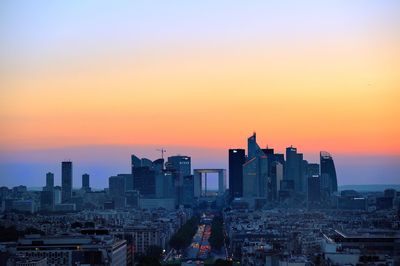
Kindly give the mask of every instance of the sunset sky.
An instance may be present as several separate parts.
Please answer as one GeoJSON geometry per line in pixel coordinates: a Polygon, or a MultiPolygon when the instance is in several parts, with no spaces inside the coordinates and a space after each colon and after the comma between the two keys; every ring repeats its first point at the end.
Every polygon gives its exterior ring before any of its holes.
{"type": "Polygon", "coordinates": [[[32,179],[44,184],[44,174],[51,170],[60,173],[60,161],[68,157],[79,165],[75,180],[85,171],[91,171],[93,184],[98,177],[99,186],[104,186],[114,164],[117,171],[129,171],[129,153],[157,157],[156,147],[166,147],[170,155],[181,153],[192,155],[195,164],[227,167],[227,148],[245,147],[247,137],[256,130],[261,146],[269,145],[280,151],[293,144],[314,162],[320,150],[328,150],[337,160],[339,184],[361,183],[366,180],[360,173],[366,172],[368,183],[400,183],[400,1],[339,0],[335,1],[22,1],[8,0],[0,2],[0,185],[15,185],[16,181],[32,179]],[[358,171],[363,165],[370,168],[358,171]],[[128,158],[123,163],[121,154],[128,158]]]}

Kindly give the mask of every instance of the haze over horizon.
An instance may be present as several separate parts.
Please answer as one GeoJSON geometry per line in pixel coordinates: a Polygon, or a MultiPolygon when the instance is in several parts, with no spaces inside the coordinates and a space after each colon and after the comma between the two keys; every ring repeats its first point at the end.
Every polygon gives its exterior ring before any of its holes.
{"type": "Polygon", "coordinates": [[[246,148],[246,138],[255,130],[262,146],[268,145],[282,153],[287,146],[294,145],[311,162],[318,162],[318,152],[325,149],[334,155],[339,184],[384,183],[399,183],[400,161],[400,109],[398,103],[400,96],[400,1],[334,1],[252,1],[244,5],[239,1],[166,2],[162,1],[147,2],[69,1],[62,2],[44,1],[27,2],[17,1],[3,1],[0,5],[0,169],[1,185],[43,184],[46,171],[53,171],[59,183],[61,160],[70,159],[74,162],[74,185],[80,183],[80,174],[89,172],[94,187],[105,187],[108,176],[129,171],[129,155],[136,152],[140,157],[159,158],[155,148],[167,148],[168,155],[183,154],[193,157],[193,167],[210,167],[227,168],[227,148],[246,148]]]}

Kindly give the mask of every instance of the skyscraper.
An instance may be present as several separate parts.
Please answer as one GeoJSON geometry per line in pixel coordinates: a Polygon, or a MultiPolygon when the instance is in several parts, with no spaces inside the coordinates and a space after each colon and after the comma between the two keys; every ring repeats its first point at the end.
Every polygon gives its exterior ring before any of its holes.
{"type": "Polygon", "coordinates": [[[308,177],[308,183],[307,181],[308,189],[307,188],[308,192],[307,194],[308,196],[308,202],[315,203],[315,202],[319,202],[321,198],[320,183],[320,179],[319,175],[313,175],[308,177]]]}
{"type": "Polygon", "coordinates": [[[90,191],[90,178],[89,174],[86,174],[86,173],[82,175],[82,189],[86,191],[90,191]]]}
{"type": "Polygon", "coordinates": [[[319,175],[320,173],[320,169],[318,168],[320,168],[319,164],[315,163],[309,163],[307,167],[308,168],[307,172],[309,177],[315,175],[319,175]]]}
{"type": "Polygon", "coordinates": [[[321,150],[320,155],[320,156],[321,177],[327,181],[325,185],[325,189],[328,189],[330,193],[338,191],[337,179],[335,167],[334,162],[332,157],[328,152],[322,151],[321,150]]]}
{"type": "Polygon", "coordinates": [[[127,178],[127,191],[131,190],[135,190],[139,191],[142,196],[149,198],[159,198],[164,196],[164,188],[163,190],[164,182],[164,159],[159,159],[152,161],[146,158],[141,159],[134,155],[131,155],[132,179],[127,178]]]}
{"type": "Polygon", "coordinates": [[[73,176],[72,162],[70,161],[63,161],[62,164],[62,203],[69,203],[71,200],[72,196],[73,176]]]}
{"type": "Polygon", "coordinates": [[[109,194],[111,198],[112,198],[114,202],[115,208],[124,208],[125,206],[126,201],[125,192],[125,177],[121,175],[117,175],[119,176],[113,176],[109,177],[109,194]]]}
{"type": "Polygon", "coordinates": [[[266,202],[268,191],[268,158],[265,156],[258,156],[246,162],[243,166],[243,196],[244,200],[248,202],[252,208],[257,205],[256,201],[262,200],[266,202]]]}
{"type": "Polygon", "coordinates": [[[230,149],[229,152],[229,192],[231,199],[235,198],[236,197],[242,197],[243,195],[243,172],[242,167],[246,160],[245,155],[245,150],[243,149],[230,149]]]}
{"type": "Polygon", "coordinates": [[[54,206],[54,174],[50,172],[49,171],[46,175],[46,185],[40,195],[40,206],[41,210],[53,210],[54,206]]]}
{"type": "Polygon", "coordinates": [[[191,175],[191,157],[178,155],[177,156],[173,156],[169,157],[166,165],[169,172],[170,170],[174,177],[175,186],[176,194],[176,201],[177,205],[182,203],[183,193],[183,180],[185,176],[187,176],[191,175]]]}
{"type": "Polygon", "coordinates": [[[183,181],[183,177],[186,176],[191,175],[191,157],[187,156],[186,156],[176,155],[178,156],[174,156],[168,157],[168,159],[167,163],[170,168],[172,167],[180,177],[180,181],[183,181]]]}
{"type": "Polygon", "coordinates": [[[182,204],[188,206],[193,206],[195,198],[194,195],[194,176],[192,175],[187,175],[189,176],[185,176],[183,182],[183,187],[182,194],[183,192],[182,199],[182,204]]]}
{"type": "Polygon", "coordinates": [[[286,148],[286,154],[285,175],[285,180],[292,180],[294,184],[294,189],[297,193],[302,191],[302,172],[303,154],[301,154],[297,153],[297,149],[296,148],[291,146],[286,148]]]}
{"type": "Polygon", "coordinates": [[[280,189],[280,185],[282,180],[283,180],[283,165],[278,161],[273,161],[272,163],[268,165],[269,170],[268,179],[268,193],[267,193],[269,201],[273,201],[278,200],[278,193],[280,189]]]}
{"type": "Polygon", "coordinates": [[[46,183],[45,190],[49,191],[53,191],[54,189],[54,174],[50,172],[49,171],[46,175],[46,183]]]}
{"type": "Polygon", "coordinates": [[[132,169],[133,181],[133,189],[139,191],[141,196],[151,198],[156,196],[156,184],[155,171],[150,168],[151,167],[146,166],[142,167],[135,167],[132,169]]]}
{"type": "Polygon", "coordinates": [[[259,146],[257,143],[256,137],[256,133],[254,131],[253,135],[248,138],[248,156],[247,160],[251,160],[253,158],[257,156],[263,156],[265,155],[263,151],[259,146]]]}

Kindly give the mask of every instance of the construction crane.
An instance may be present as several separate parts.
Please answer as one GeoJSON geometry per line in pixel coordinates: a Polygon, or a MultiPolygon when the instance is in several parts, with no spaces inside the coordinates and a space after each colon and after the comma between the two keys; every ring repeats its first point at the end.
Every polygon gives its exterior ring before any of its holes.
{"type": "Polygon", "coordinates": [[[163,148],[159,149],[156,150],[161,152],[161,156],[163,160],[164,158],[164,153],[167,151],[163,148]]]}

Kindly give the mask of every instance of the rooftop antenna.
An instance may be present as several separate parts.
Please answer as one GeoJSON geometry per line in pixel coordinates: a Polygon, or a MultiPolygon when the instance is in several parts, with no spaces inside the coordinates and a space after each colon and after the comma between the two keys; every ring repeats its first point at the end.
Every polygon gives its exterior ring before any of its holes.
{"type": "Polygon", "coordinates": [[[164,159],[164,153],[167,151],[163,148],[159,149],[156,150],[161,152],[161,158],[164,159]]]}

